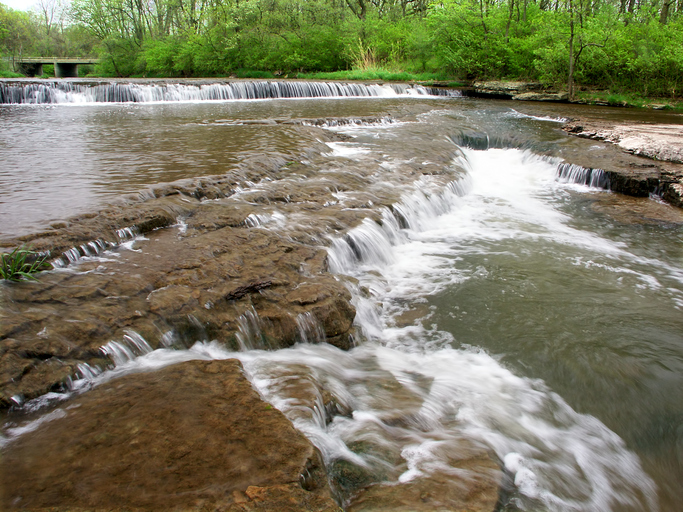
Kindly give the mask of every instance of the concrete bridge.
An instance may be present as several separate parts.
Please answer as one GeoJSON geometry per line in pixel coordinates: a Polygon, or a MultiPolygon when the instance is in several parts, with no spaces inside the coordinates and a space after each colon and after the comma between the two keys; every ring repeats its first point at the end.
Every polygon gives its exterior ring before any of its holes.
{"type": "Polygon", "coordinates": [[[66,57],[31,57],[29,58],[23,58],[15,60],[15,64],[20,71],[28,76],[39,76],[43,74],[43,65],[54,65],[55,76],[59,78],[74,77],[78,77],[78,64],[89,65],[97,64],[101,60],[94,58],[86,58],[80,57],[76,58],[66,57]]]}

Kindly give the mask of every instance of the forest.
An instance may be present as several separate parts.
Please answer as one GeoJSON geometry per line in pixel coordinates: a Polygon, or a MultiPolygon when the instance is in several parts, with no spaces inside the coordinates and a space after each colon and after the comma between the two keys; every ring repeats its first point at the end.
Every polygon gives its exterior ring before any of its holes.
{"type": "Polygon", "coordinates": [[[98,56],[102,62],[90,72],[98,76],[136,77],[206,77],[221,76],[334,78],[339,77],[456,80],[515,79],[535,81],[573,93],[574,87],[673,99],[683,97],[683,0],[71,0],[40,0],[29,13],[16,11],[0,4],[0,53],[7,73],[20,56],[98,56]]]}

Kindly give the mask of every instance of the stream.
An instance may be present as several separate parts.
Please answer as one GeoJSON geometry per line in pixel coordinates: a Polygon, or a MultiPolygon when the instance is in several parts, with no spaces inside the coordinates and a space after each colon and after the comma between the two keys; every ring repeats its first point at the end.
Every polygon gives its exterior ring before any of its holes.
{"type": "MultiPolygon", "coordinates": [[[[294,239],[308,229],[315,245],[327,248],[330,272],[343,278],[356,309],[354,347],[346,352],[326,343],[314,318],[298,315],[299,344],[276,350],[262,350],[258,313],[244,312],[238,335],[241,351],[199,334],[182,350],[143,339],[108,346],[112,366],[81,371],[74,390],[135,371],[146,371],[189,359],[240,358],[253,385],[319,448],[332,475],[340,460],[363,468],[378,480],[403,484],[431,475],[459,478],[448,462],[467,439],[495,454],[504,472],[500,510],[561,511],[678,511],[683,500],[683,236],[680,221],[637,222],[599,206],[616,200],[611,192],[559,174],[557,166],[581,154],[605,166],[618,152],[614,147],[568,136],[561,131],[561,120],[572,115],[620,116],[616,109],[478,100],[391,89],[369,96],[283,99],[149,98],[149,102],[90,102],[65,99],[49,104],[0,105],[0,237],[24,235],[113,203],[140,200],[155,183],[223,174],[256,157],[282,162],[299,161],[318,174],[287,176],[293,185],[343,175],[330,207],[368,210],[364,219],[340,233],[323,230],[324,214],[288,203],[264,203],[254,197],[277,182],[246,183],[235,195],[214,202],[261,209],[248,229],[268,231],[294,239]],[[300,415],[283,376],[298,373],[350,412],[327,421],[320,414],[300,415]],[[335,141],[322,142],[322,132],[334,134],[335,141]],[[470,142],[484,139],[488,150],[470,142]],[[382,384],[390,378],[399,388],[382,384]]],[[[179,223],[54,272],[127,274],[134,262],[173,259],[173,246],[184,234],[183,218],[179,223]]],[[[337,500],[346,505],[357,489],[333,482],[337,500]]],[[[5,438],[21,434],[21,425],[7,421],[5,438]]],[[[1,284],[0,293],[11,301],[9,285],[1,284]]],[[[628,212],[632,200],[623,199],[621,210],[628,212]]],[[[641,200],[667,209],[654,198],[641,200]]]]}

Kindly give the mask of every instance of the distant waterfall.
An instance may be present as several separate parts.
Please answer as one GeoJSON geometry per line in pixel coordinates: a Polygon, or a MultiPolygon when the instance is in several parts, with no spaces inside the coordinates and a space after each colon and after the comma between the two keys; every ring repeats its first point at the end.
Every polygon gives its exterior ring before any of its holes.
{"type": "Polygon", "coordinates": [[[124,83],[112,82],[108,83],[60,82],[31,83],[9,82],[0,84],[0,103],[5,104],[105,103],[129,103],[242,100],[288,98],[378,97],[423,96],[460,97],[460,91],[406,84],[374,84],[331,82],[259,81],[238,81],[234,82],[206,84],[158,83],[124,83]]]}

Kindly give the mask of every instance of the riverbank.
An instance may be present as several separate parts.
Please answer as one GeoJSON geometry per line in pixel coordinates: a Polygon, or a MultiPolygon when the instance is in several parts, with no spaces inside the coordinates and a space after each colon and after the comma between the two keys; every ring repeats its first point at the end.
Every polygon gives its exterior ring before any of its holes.
{"type": "Polygon", "coordinates": [[[616,170],[605,169],[610,179],[610,187],[613,191],[636,197],[646,197],[651,194],[659,196],[674,206],[683,207],[683,152],[683,126],[639,123],[618,123],[613,121],[583,118],[570,120],[562,127],[567,133],[579,137],[614,144],[624,152],[644,158],[642,164],[632,163],[628,168],[616,170]]]}

